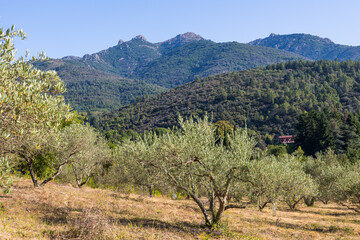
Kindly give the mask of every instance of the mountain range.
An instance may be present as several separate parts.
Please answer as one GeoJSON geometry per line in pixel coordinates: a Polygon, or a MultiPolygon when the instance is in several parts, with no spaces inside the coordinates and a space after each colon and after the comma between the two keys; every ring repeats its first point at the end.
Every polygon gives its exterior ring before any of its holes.
{"type": "Polygon", "coordinates": [[[67,56],[61,59],[53,59],[48,62],[34,63],[36,67],[45,70],[56,70],[67,86],[68,92],[65,96],[68,102],[77,110],[105,111],[117,108],[134,102],[141,97],[157,94],[165,90],[190,82],[195,79],[223,73],[249,69],[274,63],[307,58],[297,54],[282,50],[234,42],[216,43],[193,33],[185,33],[168,40],[158,43],[151,43],[144,37],[140,35],[128,41],[119,41],[117,45],[93,54],[87,54],[82,57],[67,56]]]}
{"type": "Polygon", "coordinates": [[[360,78],[357,62],[350,62],[346,60],[358,60],[360,56],[360,47],[348,46],[337,44],[328,39],[306,34],[277,35],[273,34],[266,38],[253,41],[247,44],[234,42],[216,43],[193,33],[185,33],[159,43],[151,43],[140,35],[128,41],[119,41],[117,45],[93,54],[87,54],[82,57],[67,56],[61,59],[53,59],[47,62],[36,62],[35,66],[45,70],[55,69],[68,87],[65,97],[75,109],[82,111],[91,111],[110,112],[100,118],[101,128],[106,131],[114,130],[118,133],[131,129],[142,131],[158,127],[168,127],[176,125],[177,115],[203,114],[207,113],[212,114],[214,121],[223,120],[242,126],[246,123],[252,129],[262,133],[290,134],[294,133],[294,123],[299,114],[312,109],[321,109],[327,107],[335,107],[342,110],[353,111],[360,109],[359,86],[360,78]],[[316,62],[308,62],[308,60],[321,60],[316,62]],[[322,61],[321,59],[334,61],[322,61]]]}

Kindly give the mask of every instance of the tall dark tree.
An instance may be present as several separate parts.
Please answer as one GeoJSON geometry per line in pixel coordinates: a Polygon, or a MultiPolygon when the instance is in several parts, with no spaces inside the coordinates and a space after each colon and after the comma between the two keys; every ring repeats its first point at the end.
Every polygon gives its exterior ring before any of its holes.
{"type": "Polygon", "coordinates": [[[325,151],[328,147],[334,150],[336,154],[347,154],[350,160],[355,160],[360,153],[359,151],[360,143],[359,139],[360,133],[360,123],[358,114],[346,112],[342,113],[338,111],[334,108],[333,110],[326,109],[320,112],[313,110],[308,113],[305,113],[300,116],[296,125],[297,135],[296,140],[296,144],[302,147],[307,155],[315,155],[316,152],[325,151]]]}
{"type": "Polygon", "coordinates": [[[335,143],[334,137],[331,130],[331,123],[327,112],[320,112],[313,110],[309,112],[300,115],[299,119],[295,126],[297,131],[296,142],[297,145],[302,147],[305,153],[309,155],[315,155],[316,152],[322,151],[330,147],[334,147],[335,143]]]}

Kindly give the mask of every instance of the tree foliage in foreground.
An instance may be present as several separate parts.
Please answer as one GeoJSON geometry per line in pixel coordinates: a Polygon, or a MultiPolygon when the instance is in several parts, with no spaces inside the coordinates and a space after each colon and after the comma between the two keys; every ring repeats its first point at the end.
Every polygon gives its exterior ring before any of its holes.
{"type": "Polygon", "coordinates": [[[72,115],[69,105],[65,104],[64,98],[61,94],[65,91],[64,84],[54,71],[50,71],[44,72],[34,68],[23,58],[15,59],[15,49],[12,41],[16,37],[26,38],[22,30],[15,31],[13,27],[5,31],[1,27],[0,32],[0,136],[0,152],[1,156],[10,155],[20,158],[26,162],[35,187],[40,185],[35,175],[33,167],[35,158],[43,149],[49,137],[55,134],[63,121],[71,121],[72,115]]]}
{"type": "Polygon", "coordinates": [[[180,118],[179,123],[182,128],[178,131],[164,136],[159,161],[155,165],[164,175],[169,183],[184,191],[197,203],[203,214],[206,225],[211,226],[219,222],[225,210],[232,208],[242,207],[229,201],[229,196],[233,196],[237,193],[234,187],[237,183],[242,168],[252,155],[255,145],[255,141],[249,137],[246,131],[239,130],[235,132],[230,140],[230,149],[223,144],[218,144],[215,136],[215,130],[206,117],[203,119],[193,119],[183,120],[180,118]],[[209,214],[207,210],[205,202],[199,196],[205,196],[209,204],[209,214]]]}

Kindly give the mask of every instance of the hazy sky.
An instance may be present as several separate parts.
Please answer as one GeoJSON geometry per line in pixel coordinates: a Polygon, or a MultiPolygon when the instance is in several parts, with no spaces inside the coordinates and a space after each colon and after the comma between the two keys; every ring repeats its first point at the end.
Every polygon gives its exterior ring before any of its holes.
{"type": "Polygon", "coordinates": [[[306,33],[329,38],[336,43],[351,45],[360,45],[360,18],[359,14],[360,6],[360,0],[223,0],[100,0],[0,0],[0,27],[6,28],[14,24],[18,29],[22,28],[29,35],[25,41],[16,41],[16,46],[21,54],[28,48],[33,55],[41,51],[45,52],[49,57],[58,58],[69,55],[82,56],[87,53],[94,53],[112,46],[116,45],[119,39],[128,40],[137,35],[143,35],[151,42],[160,42],[175,36],[180,33],[194,32],[208,39],[218,42],[234,41],[245,43],[260,38],[266,37],[271,33],[283,34],[298,33],[306,33]]]}

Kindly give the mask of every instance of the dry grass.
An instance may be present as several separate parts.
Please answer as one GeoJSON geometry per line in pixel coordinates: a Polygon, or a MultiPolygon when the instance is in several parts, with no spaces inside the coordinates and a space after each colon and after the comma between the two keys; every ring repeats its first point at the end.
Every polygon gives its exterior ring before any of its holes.
{"type": "Polygon", "coordinates": [[[163,197],[152,198],[134,194],[121,194],[114,191],[88,188],[78,189],[71,186],[51,183],[42,188],[33,189],[30,179],[20,179],[15,185],[13,193],[8,197],[0,197],[0,239],[360,239],[360,215],[335,204],[324,205],[316,201],[316,207],[308,207],[301,205],[297,211],[290,211],[284,206],[279,207],[276,217],[272,216],[271,208],[267,208],[262,212],[251,206],[245,209],[233,210],[226,212],[222,222],[223,227],[219,231],[212,232],[200,227],[202,216],[193,202],[189,200],[173,200],[163,197]]]}

